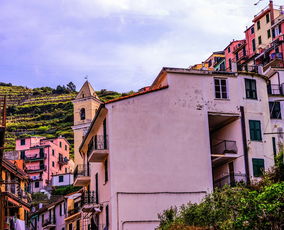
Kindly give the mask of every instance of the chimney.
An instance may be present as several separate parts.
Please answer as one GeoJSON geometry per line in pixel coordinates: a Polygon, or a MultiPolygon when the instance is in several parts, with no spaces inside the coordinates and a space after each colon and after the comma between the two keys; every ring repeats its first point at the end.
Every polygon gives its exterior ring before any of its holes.
{"type": "Polygon", "coordinates": [[[271,25],[275,24],[274,23],[274,16],[273,1],[271,0],[269,2],[270,15],[271,21],[271,25]]]}

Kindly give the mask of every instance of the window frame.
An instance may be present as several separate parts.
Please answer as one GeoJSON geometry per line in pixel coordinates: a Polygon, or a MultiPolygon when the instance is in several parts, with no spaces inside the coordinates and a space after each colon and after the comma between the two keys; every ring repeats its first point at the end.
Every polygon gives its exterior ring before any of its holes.
{"type": "Polygon", "coordinates": [[[59,180],[58,178],[59,183],[65,182],[64,181],[64,176],[63,175],[59,175],[59,180]]]}
{"type": "Polygon", "coordinates": [[[20,142],[21,147],[22,146],[26,145],[26,140],[25,139],[21,139],[20,142]]]}
{"type": "Polygon", "coordinates": [[[281,108],[281,103],[278,101],[269,101],[269,107],[270,115],[270,119],[280,119],[280,120],[282,119],[281,108]],[[273,107],[273,111],[272,109],[273,107]],[[280,117],[279,115],[280,113],[280,117]],[[277,116],[274,116],[275,115],[277,116]]]}
{"type": "Polygon", "coordinates": [[[258,44],[261,45],[262,44],[262,40],[261,36],[258,36],[258,44]]]}
{"type": "Polygon", "coordinates": [[[262,141],[262,137],[261,122],[260,120],[249,120],[249,124],[250,140],[253,141],[257,141],[261,142],[262,141]]]}
{"type": "Polygon", "coordinates": [[[256,81],[255,79],[251,79],[245,78],[245,89],[246,99],[256,100],[258,99],[257,92],[257,86],[256,81]],[[254,85],[255,89],[253,89],[253,85],[252,82],[256,83],[254,85]],[[248,86],[250,87],[247,87],[248,86]]]}
{"type": "Polygon", "coordinates": [[[264,159],[260,158],[252,158],[252,162],[253,176],[256,177],[261,177],[263,174],[264,169],[265,171],[265,163],[264,159]],[[257,169],[256,170],[257,165],[259,168],[257,169]],[[264,167],[260,167],[258,166],[263,166],[264,167]],[[261,169],[261,168],[262,168],[262,172],[261,169]]]}
{"type": "Polygon", "coordinates": [[[271,38],[271,30],[269,28],[267,31],[267,37],[270,38],[271,38]]]}
{"type": "Polygon", "coordinates": [[[260,21],[259,19],[256,24],[257,24],[257,30],[260,30],[261,26],[260,21]]]}
{"type": "Polygon", "coordinates": [[[227,100],[229,99],[228,86],[228,79],[226,78],[214,78],[214,89],[215,99],[227,100]],[[225,82],[224,86],[223,84],[222,86],[222,82],[225,82]],[[219,91],[215,89],[217,89],[217,88],[218,86],[219,91]],[[216,84],[217,81],[220,84],[216,84]],[[224,90],[223,86],[224,88],[225,86],[225,91],[222,90],[224,90]],[[217,95],[218,93],[219,95],[219,96],[217,95]]]}
{"type": "Polygon", "coordinates": [[[270,21],[270,14],[268,12],[266,15],[266,23],[269,23],[270,21]]]}

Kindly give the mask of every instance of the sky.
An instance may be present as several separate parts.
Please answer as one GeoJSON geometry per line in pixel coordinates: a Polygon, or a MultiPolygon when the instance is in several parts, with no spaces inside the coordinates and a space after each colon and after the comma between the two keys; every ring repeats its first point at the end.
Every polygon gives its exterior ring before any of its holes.
{"type": "MultiPolygon", "coordinates": [[[[264,0],[256,6],[253,4],[259,0],[95,0],[0,0],[0,82],[10,82],[15,85],[21,85],[34,88],[45,86],[55,87],[73,81],[79,90],[86,77],[96,90],[105,89],[126,92],[138,89],[151,84],[163,66],[185,68],[203,61],[214,51],[222,50],[234,39],[243,39],[246,26],[250,26],[254,15],[268,4],[268,0],[264,0]]],[[[273,4],[280,5],[282,0],[275,0],[273,4]]]]}

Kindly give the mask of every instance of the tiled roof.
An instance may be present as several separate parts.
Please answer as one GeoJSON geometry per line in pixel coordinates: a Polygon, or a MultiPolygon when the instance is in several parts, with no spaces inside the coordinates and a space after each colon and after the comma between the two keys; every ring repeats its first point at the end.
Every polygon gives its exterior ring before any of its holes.
{"type": "Polygon", "coordinates": [[[3,161],[2,166],[6,168],[8,170],[13,173],[17,176],[20,177],[25,177],[23,178],[28,179],[28,174],[23,170],[19,168],[14,164],[13,164],[11,160],[9,160],[3,159],[3,161]]]}
{"type": "Polygon", "coordinates": [[[155,88],[147,90],[140,92],[125,96],[110,100],[104,103],[107,104],[123,100],[134,97],[142,95],[153,92],[168,88],[168,84],[167,86],[163,86],[158,88],[155,88]]]}

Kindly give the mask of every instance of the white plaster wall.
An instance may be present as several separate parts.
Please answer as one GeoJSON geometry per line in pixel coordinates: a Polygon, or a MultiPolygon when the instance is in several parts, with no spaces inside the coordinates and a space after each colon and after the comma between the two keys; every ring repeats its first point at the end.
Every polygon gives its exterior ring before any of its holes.
{"type": "MultiPolygon", "coordinates": [[[[261,120],[262,132],[267,132],[271,131],[269,116],[268,100],[265,81],[261,77],[256,77],[258,94],[258,100],[249,100],[245,98],[245,87],[244,78],[251,78],[251,76],[244,76],[234,77],[226,75],[217,77],[228,78],[229,100],[216,100],[214,94],[214,76],[206,76],[182,74],[168,74],[168,80],[169,88],[114,103],[107,104],[107,125],[109,140],[109,181],[106,185],[102,184],[104,180],[104,168],[102,163],[93,163],[91,173],[91,188],[94,188],[95,178],[95,173],[99,171],[99,183],[100,203],[106,204],[110,202],[110,229],[140,229],[135,221],[148,219],[155,220],[160,212],[172,205],[180,205],[189,201],[196,202],[207,192],[212,191],[212,174],[208,117],[208,112],[236,113],[240,115],[240,105],[245,107],[247,137],[250,148],[249,152],[251,176],[252,172],[251,157],[264,157],[266,169],[272,165],[273,156],[271,139],[263,135],[263,142],[250,142],[248,119],[261,120]],[[122,193],[143,193],[144,196],[131,195],[127,199],[118,195],[122,193]]],[[[227,131],[227,135],[237,138],[239,154],[243,153],[239,119],[233,126],[231,132],[227,131]]],[[[236,171],[244,171],[243,158],[239,158],[235,167],[236,171]]],[[[105,215],[104,210],[100,217],[104,223],[105,215]]]]}

